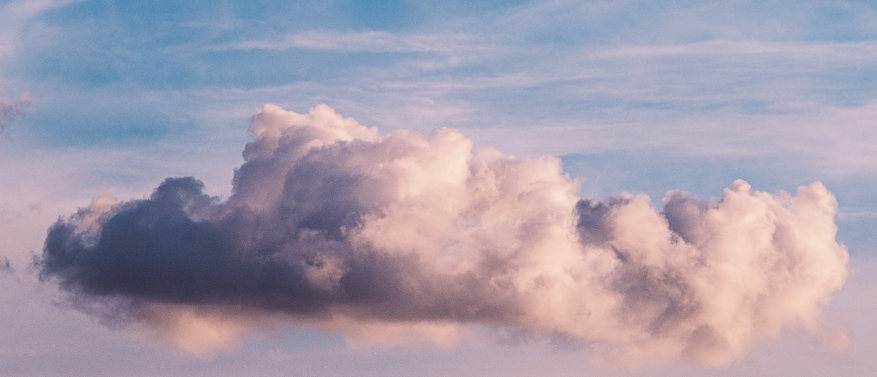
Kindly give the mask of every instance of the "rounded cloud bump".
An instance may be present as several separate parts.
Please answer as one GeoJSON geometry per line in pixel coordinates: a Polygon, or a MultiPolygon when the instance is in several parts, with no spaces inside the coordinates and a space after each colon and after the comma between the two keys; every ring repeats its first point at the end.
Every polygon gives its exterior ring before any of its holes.
{"type": "Polygon", "coordinates": [[[659,213],[645,196],[622,195],[602,202],[579,198],[577,182],[564,174],[559,160],[550,156],[522,162],[490,148],[473,151],[472,142],[453,129],[438,129],[428,138],[414,131],[397,131],[385,137],[322,104],[301,115],[267,104],[250,122],[255,139],[244,148],[245,162],[235,173],[233,194],[225,202],[202,193],[202,184],[194,178],[168,178],[148,199],[118,202],[106,196],[51,227],[38,266],[42,280],[59,283],[79,309],[111,321],[144,323],[196,354],[222,347],[247,331],[285,323],[313,326],[375,344],[428,340],[452,346],[459,325],[480,324],[591,343],[599,358],[636,366],[681,360],[706,365],[723,365],[738,359],[757,341],[777,336],[783,328],[798,328],[821,334],[820,310],[846,281],[848,253],[835,239],[835,199],[820,182],[799,188],[796,194],[758,192],[742,181],[735,181],[720,201],[699,200],[679,191],[669,192],[659,213]]]}

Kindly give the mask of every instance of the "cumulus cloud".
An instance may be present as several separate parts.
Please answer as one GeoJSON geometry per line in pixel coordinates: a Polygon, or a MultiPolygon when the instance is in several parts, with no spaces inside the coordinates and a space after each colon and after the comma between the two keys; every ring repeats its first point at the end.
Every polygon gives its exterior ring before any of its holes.
{"type": "Polygon", "coordinates": [[[783,329],[803,329],[819,336],[825,332],[819,312],[846,280],[848,253],[835,239],[836,198],[820,183],[800,187],[794,194],[759,192],[738,179],[719,200],[701,200],[679,190],[668,193],[659,212],[647,197],[625,194],[602,201],[579,198],[578,182],[563,173],[560,161],[552,156],[520,161],[489,147],[473,151],[472,142],[456,130],[440,128],[428,138],[414,131],[397,131],[385,137],[322,104],[301,115],[267,104],[251,120],[255,140],[244,147],[244,164],[235,172],[233,193],[226,201],[203,193],[203,184],[193,178],[168,178],[147,199],[120,202],[106,196],[51,226],[38,266],[42,280],[58,283],[78,308],[114,324],[143,323],[197,355],[224,348],[243,334],[286,324],[304,325],[344,333],[355,342],[386,344],[426,341],[452,347],[462,325],[476,324],[589,343],[600,359],[636,367],[680,360],[705,365],[724,365],[741,358],[756,341],[777,337],[783,329]]]}

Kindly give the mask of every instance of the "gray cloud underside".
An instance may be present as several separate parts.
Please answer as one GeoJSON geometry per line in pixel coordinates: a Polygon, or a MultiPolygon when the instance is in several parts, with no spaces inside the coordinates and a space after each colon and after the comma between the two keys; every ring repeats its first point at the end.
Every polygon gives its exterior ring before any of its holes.
{"type": "Polygon", "coordinates": [[[756,341],[777,336],[782,328],[801,328],[822,337],[820,310],[846,279],[847,251],[835,241],[835,198],[819,183],[800,187],[796,195],[758,192],[742,181],[735,182],[720,201],[700,200],[680,191],[668,192],[662,213],[653,208],[648,197],[623,195],[600,202],[578,197],[578,183],[562,173],[559,160],[549,157],[521,162],[490,148],[473,151],[471,141],[455,130],[440,129],[428,139],[413,131],[400,131],[384,137],[323,105],[299,115],[268,104],[250,122],[256,138],[244,151],[245,162],[235,173],[233,195],[226,201],[204,194],[202,184],[194,178],[168,178],[147,199],[119,202],[104,197],[51,227],[38,266],[42,280],[59,283],[81,310],[118,322],[142,322],[159,329],[179,328],[183,323],[166,313],[178,311],[224,327],[252,316],[279,316],[366,337],[376,335],[356,327],[378,324],[483,324],[590,342],[599,356],[636,366],[682,359],[707,365],[722,365],[740,358],[756,341]]]}

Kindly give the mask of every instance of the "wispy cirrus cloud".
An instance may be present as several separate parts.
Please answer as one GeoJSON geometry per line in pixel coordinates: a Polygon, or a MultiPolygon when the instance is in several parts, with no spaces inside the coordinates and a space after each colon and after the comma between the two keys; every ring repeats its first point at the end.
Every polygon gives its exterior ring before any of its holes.
{"type": "Polygon", "coordinates": [[[24,27],[36,17],[51,9],[59,8],[74,3],[84,1],[82,0],[19,0],[0,5],[0,58],[11,56],[20,48],[20,35],[24,27]]]}
{"type": "Polygon", "coordinates": [[[268,39],[240,42],[225,46],[224,48],[248,50],[286,50],[297,49],[320,50],[348,52],[374,52],[378,53],[395,52],[404,53],[413,52],[454,53],[493,50],[497,47],[486,42],[483,38],[462,34],[419,35],[413,34],[403,35],[380,31],[371,31],[352,33],[310,31],[301,33],[292,34],[278,39],[268,39]]]}
{"type": "Polygon", "coordinates": [[[683,44],[647,45],[636,46],[634,45],[595,49],[589,56],[598,58],[646,57],[655,56],[693,55],[762,55],[779,54],[795,60],[817,58],[821,60],[834,59],[871,60],[877,59],[877,42],[870,41],[864,42],[804,42],[800,41],[786,42],[750,40],[723,40],[719,39],[683,44]]]}

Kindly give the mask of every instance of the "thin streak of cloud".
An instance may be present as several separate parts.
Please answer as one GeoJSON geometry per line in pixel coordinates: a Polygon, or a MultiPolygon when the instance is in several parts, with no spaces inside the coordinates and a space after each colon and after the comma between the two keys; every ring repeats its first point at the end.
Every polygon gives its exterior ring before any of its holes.
{"type": "Polygon", "coordinates": [[[838,212],[837,217],[838,222],[852,222],[861,220],[866,219],[873,219],[877,218],[877,210],[871,209],[858,209],[855,208],[851,209],[842,209],[838,212]]]}
{"type": "Polygon", "coordinates": [[[320,50],[348,52],[367,52],[384,53],[388,52],[409,53],[413,52],[454,53],[491,50],[495,47],[485,43],[481,38],[460,34],[428,35],[400,35],[379,31],[371,31],[355,33],[318,32],[312,31],[290,35],[278,40],[258,40],[241,42],[230,45],[229,48],[245,50],[274,50],[279,51],[295,49],[320,50]]]}
{"type": "Polygon", "coordinates": [[[877,42],[815,43],[801,42],[771,42],[752,40],[735,41],[731,40],[710,40],[691,44],[663,45],[624,46],[596,50],[588,56],[599,58],[647,57],[664,56],[699,55],[766,55],[773,54],[784,55],[791,59],[838,59],[871,60],[877,59],[877,42]]]}
{"type": "MultiPolygon", "coordinates": [[[[877,172],[877,134],[873,121],[877,116],[877,102],[853,107],[838,107],[810,103],[776,114],[740,114],[729,111],[718,111],[686,116],[680,111],[657,112],[647,109],[640,109],[612,112],[601,118],[573,119],[530,127],[524,124],[502,127],[466,128],[467,133],[480,143],[492,140],[493,146],[507,150],[515,150],[526,157],[546,153],[556,155],[576,153],[601,153],[615,150],[670,149],[687,156],[721,156],[727,158],[797,156],[798,160],[810,169],[834,177],[845,175],[877,172]]],[[[505,124],[513,124],[516,120],[510,117],[505,124]]]]}

